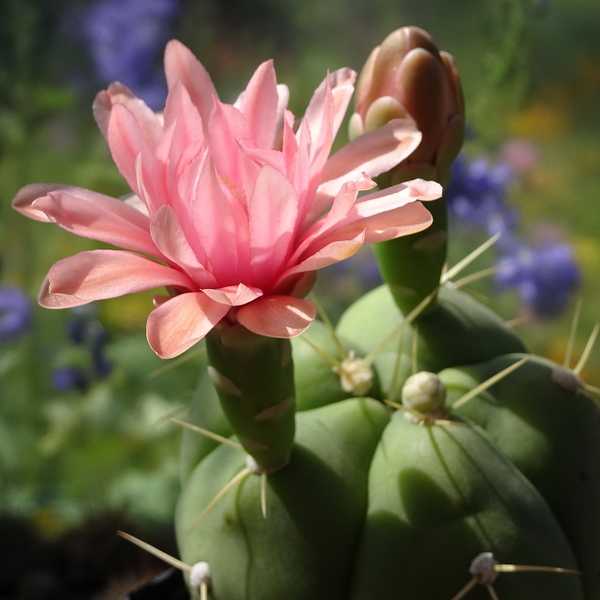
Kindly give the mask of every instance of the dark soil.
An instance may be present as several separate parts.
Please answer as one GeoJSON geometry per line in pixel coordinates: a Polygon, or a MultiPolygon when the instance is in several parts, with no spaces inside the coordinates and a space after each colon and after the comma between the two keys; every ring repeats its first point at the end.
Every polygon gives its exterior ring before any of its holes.
{"type": "Polygon", "coordinates": [[[169,570],[165,563],[117,535],[118,530],[126,531],[172,555],[177,555],[172,528],[146,530],[129,522],[120,515],[98,515],[90,518],[81,526],[54,539],[45,539],[39,535],[30,520],[21,515],[0,515],[0,600],[121,600],[127,597],[131,600],[184,600],[189,599],[180,573],[169,570]]]}

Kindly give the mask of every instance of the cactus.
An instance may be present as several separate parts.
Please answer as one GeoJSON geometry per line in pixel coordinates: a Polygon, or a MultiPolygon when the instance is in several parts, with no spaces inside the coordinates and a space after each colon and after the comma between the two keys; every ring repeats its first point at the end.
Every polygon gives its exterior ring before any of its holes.
{"type": "Polygon", "coordinates": [[[357,139],[326,159],[352,89],[353,74],[347,69],[332,73],[318,89],[301,124],[295,129],[271,63],[263,63],[234,107],[221,104],[205,71],[182,45],[171,41],[166,59],[171,95],[162,121],[121,85],[116,83],[96,98],[95,113],[119,166],[146,209],[67,186],[33,185],[21,190],[14,206],[26,215],[133,251],[97,250],[63,260],[52,268],[39,296],[45,307],[60,308],[165,284],[169,295],[157,298],[148,322],[148,340],[158,355],[170,359],[197,343],[205,344],[206,356],[185,423],[181,447],[181,494],[174,518],[181,560],[165,558],[185,572],[191,593],[205,600],[461,600],[493,599],[600,600],[600,413],[577,372],[529,355],[516,334],[499,317],[451,283],[452,270],[443,274],[447,232],[444,201],[438,183],[406,180],[418,173],[446,185],[450,164],[462,143],[463,107],[455,64],[422,30],[409,29],[394,33],[369,60],[360,85],[359,106],[351,124],[357,139]],[[385,284],[349,306],[336,327],[314,319],[317,308],[305,296],[312,282],[311,271],[351,255],[364,242],[374,242],[385,284]],[[380,191],[358,197],[376,184],[369,178],[379,176],[380,191]],[[432,200],[433,221],[424,206],[415,200],[432,200]],[[376,85],[388,74],[393,85],[376,85]],[[90,218],[95,203],[99,217],[90,218]]]}
{"type": "MultiPolygon", "coordinates": [[[[382,243],[376,252],[386,283],[347,308],[334,332],[329,324],[317,321],[292,342],[297,428],[288,462],[279,469],[254,468],[242,451],[224,445],[199,458],[197,466],[185,479],[175,522],[183,560],[190,564],[206,560],[211,566],[211,596],[214,600],[336,598],[359,600],[492,598],[519,599],[594,600],[600,599],[600,413],[576,376],[540,358],[529,356],[517,335],[496,315],[441,276],[446,244],[424,244],[428,231],[382,243]],[[343,364],[352,372],[366,368],[365,387],[353,389],[344,378],[343,364]]],[[[397,166],[381,184],[396,183],[417,170],[433,172],[445,184],[450,151],[435,151],[440,145],[458,152],[462,128],[462,106],[453,69],[433,82],[452,100],[438,127],[427,129],[429,153],[397,166]]],[[[429,70],[453,64],[449,58],[438,60],[433,42],[420,29],[393,34],[369,62],[361,81],[364,88],[372,84],[373,73],[394,61],[394,45],[422,46],[415,68],[424,61],[429,70]]],[[[373,107],[365,121],[379,126],[389,118],[410,112],[410,98],[404,107],[362,89],[362,102],[369,97],[373,107]]],[[[203,418],[202,397],[195,398],[188,420],[194,425],[210,429],[211,421],[203,418]]],[[[443,199],[434,203],[435,236],[446,236],[443,199]]],[[[190,456],[189,445],[200,443],[186,430],[181,457],[190,456]]],[[[356,135],[365,131],[357,112],[350,125],[356,135]]],[[[426,107],[416,117],[417,123],[427,119],[426,107]]],[[[237,387],[239,377],[233,368],[232,381],[237,387]]]]}

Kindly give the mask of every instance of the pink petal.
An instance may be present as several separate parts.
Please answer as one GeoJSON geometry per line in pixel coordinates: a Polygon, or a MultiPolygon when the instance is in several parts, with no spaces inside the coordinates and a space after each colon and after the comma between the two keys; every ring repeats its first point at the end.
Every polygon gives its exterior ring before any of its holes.
{"type": "Polygon", "coordinates": [[[346,239],[359,234],[364,231],[365,233],[364,243],[371,243],[385,241],[424,230],[432,223],[432,217],[428,210],[419,202],[415,202],[380,212],[375,213],[353,219],[349,218],[330,231],[315,239],[306,251],[304,255],[310,255],[315,251],[341,238],[346,239]]]}
{"type": "MultiPolygon", "coordinates": [[[[376,241],[382,241],[423,230],[431,224],[431,214],[416,199],[431,200],[441,197],[442,187],[434,181],[415,180],[401,184],[361,197],[346,211],[328,214],[315,223],[306,233],[303,241],[293,258],[299,262],[304,257],[311,256],[325,246],[335,241],[351,239],[365,231],[365,243],[372,243],[376,241]]],[[[346,184],[341,193],[350,188],[346,184]]]]}
{"type": "Polygon", "coordinates": [[[122,251],[104,250],[85,251],[57,262],[50,270],[43,285],[39,298],[40,304],[48,308],[62,308],[81,305],[97,300],[112,298],[161,286],[171,286],[188,289],[195,284],[184,274],[140,255],[122,251]]]}
{"type": "Polygon", "coordinates": [[[195,188],[187,206],[187,212],[179,217],[180,221],[184,218],[190,220],[196,234],[195,238],[185,235],[195,251],[198,245],[206,256],[205,266],[213,273],[219,283],[226,285],[239,280],[238,275],[238,247],[242,235],[238,235],[238,229],[232,206],[236,204],[235,199],[230,203],[223,191],[210,154],[201,166],[197,179],[195,188]]]}
{"type": "Polygon", "coordinates": [[[323,197],[335,197],[339,191],[343,182],[352,179],[357,180],[364,172],[370,177],[375,177],[380,174],[388,171],[410,155],[420,143],[421,135],[415,126],[413,121],[406,119],[401,120],[395,119],[378,128],[360,136],[344,146],[329,158],[322,174],[322,182],[319,188],[318,193],[321,198],[316,200],[316,207],[312,214],[320,214],[323,209],[323,203],[327,202],[323,197]]]}
{"type": "Polygon", "coordinates": [[[314,93],[305,114],[305,118],[318,151],[324,150],[328,156],[333,138],[334,138],[342,122],[354,90],[354,82],[357,74],[349,68],[343,68],[327,75],[314,93]]]}
{"type": "Polygon", "coordinates": [[[204,145],[203,123],[197,109],[192,102],[188,90],[178,81],[170,90],[165,107],[164,116],[165,129],[172,127],[171,134],[166,142],[165,147],[157,150],[157,154],[164,156],[172,171],[176,170],[175,175],[185,168],[197,155],[202,153],[204,145]]]}
{"type": "Polygon", "coordinates": [[[165,72],[169,90],[173,88],[177,82],[181,82],[188,92],[193,103],[197,108],[205,126],[208,124],[213,107],[214,98],[218,96],[208,72],[186,46],[176,40],[172,40],[166,45],[165,56],[165,72]]]}
{"type": "Polygon", "coordinates": [[[288,258],[295,231],[298,211],[298,197],[291,183],[281,172],[266,164],[261,170],[256,181],[253,193],[248,205],[249,215],[251,259],[254,284],[263,289],[268,288],[279,270],[288,258]]]}
{"type": "Polygon", "coordinates": [[[108,137],[108,126],[112,109],[115,104],[120,104],[126,106],[135,117],[138,122],[146,140],[151,147],[155,147],[159,140],[162,132],[162,126],[159,117],[146,105],[144,101],[136,97],[134,93],[126,86],[121,83],[117,82],[111,84],[106,91],[102,91],[97,94],[93,104],[93,110],[94,116],[101,131],[106,138],[108,137]]]}
{"type": "Polygon", "coordinates": [[[251,331],[260,335],[277,338],[292,338],[302,333],[312,322],[316,316],[316,306],[310,301],[289,296],[264,296],[252,302],[241,307],[236,314],[238,322],[251,331]]]}
{"type": "Polygon", "coordinates": [[[95,192],[73,186],[65,186],[36,184],[24,187],[17,195],[13,202],[14,207],[21,213],[34,219],[52,222],[77,235],[105,242],[122,248],[150,254],[156,256],[160,254],[149,233],[150,222],[147,216],[126,202],[95,192]]]}
{"type": "Polygon", "coordinates": [[[239,284],[217,289],[203,289],[202,292],[216,302],[229,306],[240,306],[248,303],[262,296],[262,291],[257,288],[251,288],[241,283],[239,284]]]}
{"type": "Polygon", "coordinates": [[[248,124],[250,141],[255,146],[263,148],[272,148],[277,131],[278,124],[277,120],[278,112],[279,97],[273,61],[269,60],[263,63],[257,68],[245,90],[236,103],[246,119],[248,124]]]}
{"type": "Polygon", "coordinates": [[[204,266],[200,261],[186,238],[180,223],[173,209],[168,205],[163,205],[157,212],[153,219],[150,226],[152,238],[164,256],[169,260],[183,268],[194,280],[200,287],[216,287],[216,281],[214,277],[204,266]]]}
{"type": "Polygon", "coordinates": [[[128,108],[121,104],[115,104],[111,112],[107,137],[113,159],[119,170],[133,191],[139,196],[141,195],[138,189],[136,170],[136,159],[144,149],[149,155],[153,151],[148,144],[137,120],[128,108]]]}
{"type": "Polygon", "coordinates": [[[229,306],[215,302],[202,292],[190,292],[175,296],[163,303],[151,312],[147,321],[147,338],[151,347],[158,356],[165,359],[177,356],[201,340],[230,310],[229,306]]]}
{"type": "Polygon", "coordinates": [[[354,238],[346,240],[337,240],[328,244],[313,254],[285,273],[281,280],[295,273],[300,273],[320,269],[348,258],[355,254],[363,245],[365,238],[365,231],[363,230],[357,234],[354,238]]]}

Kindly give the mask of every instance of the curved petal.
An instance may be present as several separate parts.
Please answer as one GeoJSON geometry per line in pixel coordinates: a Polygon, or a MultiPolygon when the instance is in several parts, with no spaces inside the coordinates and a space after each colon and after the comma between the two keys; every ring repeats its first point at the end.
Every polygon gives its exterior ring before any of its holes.
{"type": "Polygon", "coordinates": [[[272,284],[272,280],[289,256],[295,231],[298,212],[298,197],[291,183],[282,173],[269,165],[265,165],[258,175],[252,196],[248,204],[251,259],[251,265],[254,284],[263,289],[272,284]]]}
{"type": "Polygon", "coordinates": [[[216,281],[214,277],[204,266],[195,254],[186,237],[177,216],[171,206],[163,205],[157,212],[152,220],[150,227],[152,238],[164,256],[169,260],[183,268],[197,282],[199,287],[216,287],[216,281]]]}
{"type": "Polygon", "coordinates": [[[62,308],[82,305],[97,300],[112,298],[127,294],[163,286],[171,286],[190,289],[194,284],[185,274],[137,254],[122,251],[104,250],[85,251],[57,262],[50,270],[42,287],[39,297],[40,304],[48,308],[62,308]]]}
{"type": "Polygon", "coordinates": [[[136,162],[137,157],[145,151],[151,155],[152,151],[145,138],[142,130],[134,115],[128,108],[121,104],[115,104],[112,109],[107,130],[107,138],[113,159],[117,167],[131,188],[137,195],[141,196],[137,183],[136,162]]]}
{"type": "Polygon", "coordinates": [[[289,296],[264,296],[252,302],[241,307],[236,314],[238,322],[251,331],[260,335],[277,338],[292,338],[302,333],[315,319],[317,310],[315,305],[309,301],[289,296]]]}
{"type": "MultiPolygon", "coordinates": [[[[318,196],[335,197],[339,191],[343,182],[352,179],[358,179],[364,172],[370,177],[375,177],[380,174],[388,171],[410,155],[417,147],[421,140],[421,134],[416,128],[414,121],[407,119],[395,119],[374,130],[363,134],[344,146],[329,158],[322,173],[322,182],[318,189],[318,196]]],[[[321,205],[323,200],[316,199],[317,209],[313,212],[319,215],[322,211],[321,205]]]]}
{"type": "Polygon", "coordinates": [[[382,212],[378,212],[355,220],[349,220],[332,231],[326,233],[314,240],[305,253],[310,256],[314,251],[341,238],[346,239],[365,231],[364,243],[368,244],[376,242],[385,241],[424,230],[432,223],[431,213],[418,201],[382,212]]]}
{"type": "Polygon", "coordinates": [[[281,278],[282,280],[295,273],[300,273],[320,269],[348,258],[355,254],[361,248],[364,243],[366,231],[362,230],[353,239],[337,240],[329,243],[302,261],[284,274],[281,278]]]}
{"type": "Polygon", "coordinates": [[[343,68],[327,75],[315,91],[310,101],[304,116],[306,120],[315,144],[315,154],[322,150],[328,155],[334,138],[342,122],[354,90],[354,83],[356,79],[356,72],[348,68],[343,68]]]}
{"type": "Polygon", "coordinates": [[[88,190],[72,186],[34,184],[23,188],[14,199],[13,206],[21,213],[32,218],[56,223],[64,229],[80,236],[108,243],[126,249],[150,254],[161,258],[161,256],[149,233],[150,222],[147,216],[126,202],[88,190]]]}
{"type": "Polygon", "coordinates": [[[198,342],[225,316],[230,309],[227,305],[217,303],[201,292],[189,292],[173,297],[163,303],[151,312],[147,321],[147,339],[150,346],[158,356],[165,359],[177,356],[198,342]]]}
{"type": "Polygon", "coordinates": [[[108,138],[108,126],[112,109],[115,104],[121,104],[127,107],[134,116],[138,122],[146,140],[151,147],[155,147],[160,139],[162,131],[162,125],[158,116],[139,98],[126,86],[118,81],[110,85],[107,90],[104,90],[98,93],[93,104],[93,110],[94,116],[99,128],[105,137],[108,138]]]}
{"type": "Polygon", "coordinates": [[[248,126],[248,131],[251,143],[255,146],[263,148],[272,148],[277,131],[278,125],[277,119],[278,115],[279,96],[278,92],[275,72],[272,60],[268,60],[259,65],[249,82],[245,90],[240,96],[236,104],[246,119],[248,126]]]}
{"type": "Polygon", "coordinates": [[[217,289],[206,289],[200,290],[210,298],[216,302],[229,306],[240,306],[248,303],[262,296],[262,291],[257,288],[251,288],[241,283],[237,285],[233,285],[217,289]]]}
{"type": "Polygon", "coordinates": [[[294,258],[299,262],[302,258],[311,256],[316,252],[335,241],[352,239],[364,230],[365,234],[364,244],[387,240],[423,230],[432,223],[431,213],[417,200],[431,200],[439,198],[442,193],[442,187],[435,182],[418,179],[393,186],[360,198],[345,212],[341,211],[333,218],[326,214],[306,232],[304,240],[294,258]]]}
{"type": "Polygon", "coordinates": [[[177,40],[172,40],[166,45],[165,56],[165,72],[169,91],[173,88],[177,82],[181,82],[187,90],[192,101],[200,113],[205,129],[209,121],[214,102],[214,98],[218,98],[216,90],[208,73],[203,66],[187,47],[177,40]]]}

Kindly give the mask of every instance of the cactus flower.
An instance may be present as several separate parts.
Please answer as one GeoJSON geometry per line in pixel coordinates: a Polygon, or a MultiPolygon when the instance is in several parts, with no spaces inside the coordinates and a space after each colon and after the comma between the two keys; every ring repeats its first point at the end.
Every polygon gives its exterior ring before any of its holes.
{"type": "Polygon", "coordinates": [[[169,91],[163,116],[154,113],[124,85],[115,83],[96,97],[93,114],[107,140],[113,159],[137,198],[134,204],[73,186],[36,184],[23,188],[12,203],[17,210],[31,218],[55,223],[71,232],[125,249],[86,251],[60,261],[51,268],[40,293],[39,302],[48,308],[64,308],[166,285],[170,295],[157,297],[147,323],[147,338],[154,351],[164,359],[177,356],[202,338],[224,318],[264,337],[289,338],[301,333],[315,319],[315,305],[301,297],[310,286],[313,271],[353,255],[363,243],[387,240],[425,229],[432,217],[419,201],[438,198],[442,191],[436,183],[419,180],[364,195],[376,185],[371,179],[400,163],[418,146],[421,136],[410,119],[395,120],[356,139],[329,157],[331,147],[353,91],[355,72],[345,68],[329,74],[315,92],[302,121],[294,129],[294,116],[286,108],[288,89],[277,85],[272,61],[260,65],[234,106],[220,102],[208,73],[187,48],[175,40],[166,47],[165,68],[169,91]]]}

